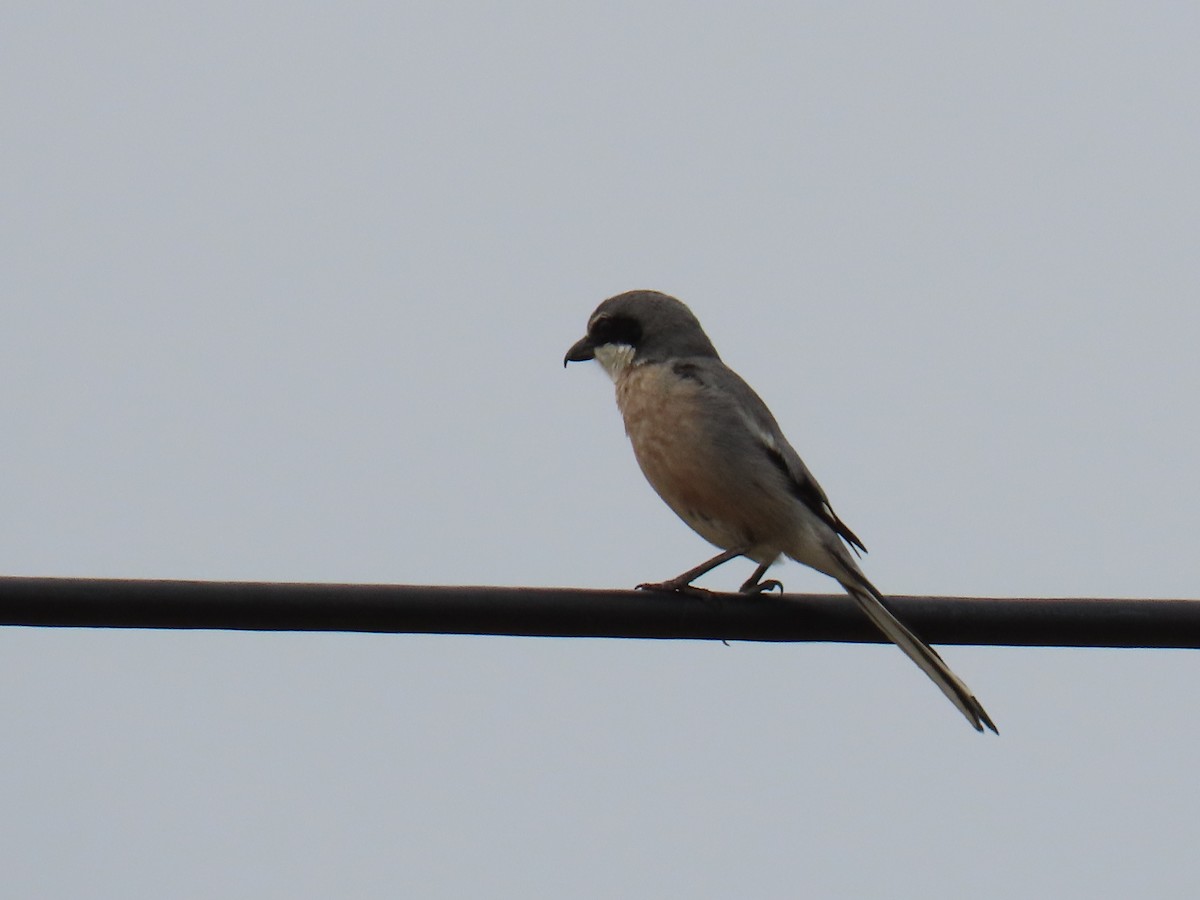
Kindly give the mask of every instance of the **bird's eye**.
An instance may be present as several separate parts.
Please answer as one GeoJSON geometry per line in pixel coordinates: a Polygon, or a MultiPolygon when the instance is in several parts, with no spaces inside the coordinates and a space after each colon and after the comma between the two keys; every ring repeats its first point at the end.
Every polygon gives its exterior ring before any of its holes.
{"type": "Polygon", "coordinates": [[[599,316],[592,321],[589,330],[589,335],[595,345],[600,346],[607,344],[622,344],[636,347],[641,339],[641,326],[636,320],[630,317],[621,315],[605,315],[599,316]]]}

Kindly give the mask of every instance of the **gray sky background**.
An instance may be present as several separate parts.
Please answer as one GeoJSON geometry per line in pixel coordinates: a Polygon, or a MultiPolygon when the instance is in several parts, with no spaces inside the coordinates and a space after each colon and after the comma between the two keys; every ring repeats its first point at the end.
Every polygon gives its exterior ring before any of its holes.
{"type": "MultiPolygon", "coordinates": [[[[1200,176],[1200,16],[1190,4],[655,4],[116,4],[7,4],[0,16],[2,248],[0,571],[8,574],[624,587],[677,574],[711,552],[655,496],[638,473],[602,372],[560,362],[601,298],[637,286],[670,291],[692,305],[725,358],[763,395],[847,522],[872,549],[865,570],[885,593],[1197,597],[1200,176]]],[[[998,722],[1000,738],[977,736],[919,671],[892,647],[0,629],[0,871],[10,897],[836,897],[1193,896],[1199,874],[1197,653],[952,647],[944,653],[998,722]]],[[[791,563],[774,571],[792,591],[833,589],[834,584],[791,563]]],[[[747,562],[708,579],[728,589],[747,577],[747,562]]]]}

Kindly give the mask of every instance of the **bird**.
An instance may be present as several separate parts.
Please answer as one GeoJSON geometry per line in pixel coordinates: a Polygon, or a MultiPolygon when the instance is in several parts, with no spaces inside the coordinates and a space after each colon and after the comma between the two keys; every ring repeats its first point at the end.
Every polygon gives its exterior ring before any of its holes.
{"type": "Polygon", "coordinates": [[[749,596],[783,588],[779,581],[762,577],[783,555],[835,579],[878,629],[898,646],[942,691],[977,731],[999,732],[981,704],[941,657],[897,618],[851,554],[866,553],[865,545],[834,511],[827,496],[785,436],[763,399],[736,373],[724,363],[692,310],[677,298],[653,290],[633,290],[603,300],[588,319],[585,336],[568,348],[563,364],[595,360],[615,383],[616,401],[640,469],[661,499],[696,533],[723,552],[672,579],[638,585],[641,589],[674,592],[701,592],[691,583],[712,569],[741,556],[759,564],[739,590],[749,596]]]}

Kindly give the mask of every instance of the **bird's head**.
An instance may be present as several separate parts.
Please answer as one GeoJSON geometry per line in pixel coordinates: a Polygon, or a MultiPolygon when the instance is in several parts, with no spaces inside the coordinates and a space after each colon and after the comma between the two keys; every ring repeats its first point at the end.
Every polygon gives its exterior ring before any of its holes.
{"type": "Polygon", "coordinates": [[[655,291],[639,290],[620,294],[603,301],[589,318],[586,335],[569,348],[564,359],[564,366],[569,362],[596,359],[614,381],[630,366],[690,357],[717,357],[717,353],[695,316],[685,304],[673,297],[655,291]]]}

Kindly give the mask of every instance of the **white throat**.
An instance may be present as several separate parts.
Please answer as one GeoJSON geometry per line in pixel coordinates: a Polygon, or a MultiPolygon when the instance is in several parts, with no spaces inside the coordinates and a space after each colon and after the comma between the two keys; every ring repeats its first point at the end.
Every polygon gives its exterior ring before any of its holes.
{"type": "Polygon", "coordinates": [[[594,355],[596,359],[614,382],[629,368],[634,364],[635,349],[631,346],[626,344],[604,344],[594,348],[594,355]]]}

